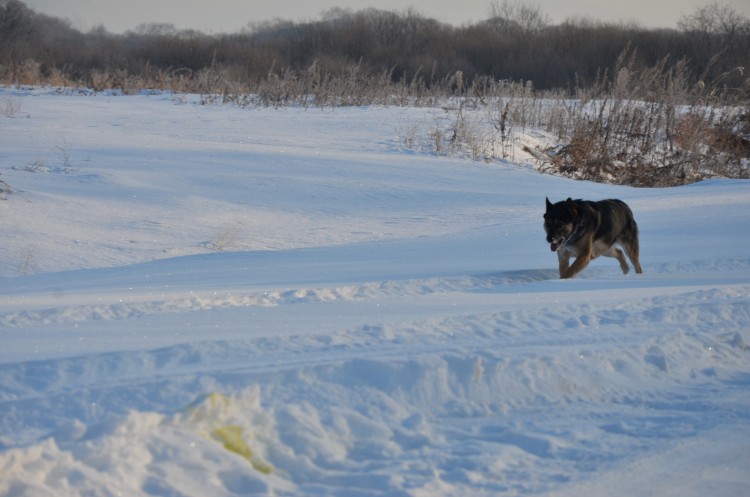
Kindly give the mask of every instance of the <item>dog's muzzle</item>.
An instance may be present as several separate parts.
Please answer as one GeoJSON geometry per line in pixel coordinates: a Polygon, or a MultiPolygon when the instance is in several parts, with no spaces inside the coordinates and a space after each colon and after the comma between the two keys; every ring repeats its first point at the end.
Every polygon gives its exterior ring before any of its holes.
{"type": "Polygon", "coordinates": [[[562,238],[556,239],[551,236],[548,235],[546,238],[548,243],[550,244],[550,248],[552,252],[556,252],[564,242],[564,238],[562,238]]]}

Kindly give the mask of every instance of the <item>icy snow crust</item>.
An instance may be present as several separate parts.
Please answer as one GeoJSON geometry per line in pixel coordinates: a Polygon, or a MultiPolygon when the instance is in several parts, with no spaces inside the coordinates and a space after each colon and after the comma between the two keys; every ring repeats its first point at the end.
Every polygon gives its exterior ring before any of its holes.
{"type": "Polygon", "coordinates": [[[0,496],[126,495],[183,496],[279,495],[391,496],[744,496],[750,489],[750,182],[717,180],[673,189],[637,189],[584,183],[537,174],[522,164],[476,162],[401,149],[399,128],[446,125],[444,110],[411,108],[257,109],[199,105],[195,97],[159,93],[128,96],[0,87],[0,99],[13,99],[15,115],[0,117],[0,173],[13,190],[0,204],[3,232],[0,259],[0,496]],[[629,203],[640,226],[643,275],[622,275],[614,259],[597,260],[575,280],[560,281],[541,226],[545,198],[620,198],[629,203]]]}

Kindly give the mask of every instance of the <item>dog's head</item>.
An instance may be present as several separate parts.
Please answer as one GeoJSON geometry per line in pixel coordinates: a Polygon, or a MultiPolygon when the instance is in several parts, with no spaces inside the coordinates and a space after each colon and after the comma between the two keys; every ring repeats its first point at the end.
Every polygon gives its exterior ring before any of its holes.
{"type": "Polygon", "coordinates": [[[544,215],[544,228],[547,234],[546,239],[550,245],[550,249],[554,252],[558,250],[573,234],[577,223],[578,213],[572,198],[552,204],[547,197],[546,202],[546,211],[544,215]]]}

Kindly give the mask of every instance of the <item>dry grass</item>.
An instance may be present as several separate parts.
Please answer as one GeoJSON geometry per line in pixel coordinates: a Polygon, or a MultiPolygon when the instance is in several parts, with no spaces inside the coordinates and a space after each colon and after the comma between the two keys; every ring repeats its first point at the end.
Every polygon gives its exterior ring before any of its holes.
{"type": "MultiPolygon", "coordinates": [[[[331,73],[317,60],[302,72],[271,66],[264,78],[251,81],[216,63],[196,73],[185,70],[147,70],[134,77],[123,70],[90,71],[84,81],[71,81],[58,70],[45,81],[37,64],[29,60],[18,69],[17,78],[25,84],[53,83],[75,87],[85,86],[96,91],[115,88],[128,93],[150,88],[200,94],[200,101],[206,105],[331,107],[372,105],[446,107],[448,117],[441,123],[419,127],[412,124],[400,128],[402,146],[430,150],[435,154],[468,156],[478,160],[515,159],[515,137],[530,129],[541,129],[556,137],[561,145],[553,150],[531,150],[541,171],[579,179],[642,186],[662,186],[682,184],[716,176],[747,178],[750,158],[750,79],[745,78],[739,88],[726,87],[725,80],[737,80],[738,69],[707,82],[704,74],[696,78],[688,72],[686,61],[671,62],[665,57],[652,67],[638,67],[634,52],[626,48],[611,71],[604,71],[592,85],[579,85],[571,91],[536,91],[531,82],[500,81],[476,76],[468,85],[460,70],[436,82],[433,75],[419,72],[409,79],[395,79],[392,70],[373,75],[362,70],[361,62],[331,73]]],[[[17,105],[6,102],[7,114],[17,114],[17,105]]]]}
{"type": "Polygon", "coordinates": [[[5,97],[0,100],[0,115],[11,118],[17,117],[21,111],[21,103],[20,99],[12,97],[5,97]]]}
{"type": "Polygon", "coordinates": [[[638,186],[671,186],[693,182],[712,177],[750,178],[750,82],[746,79],[743,88],[729,88],[722,85],[721,79],[691,85],[684,61],[669,65],[666,58],[653,67],[637,70],[627,50],[620,58],[611,80],[605,72],[594,86],[576,89],[576,99],[554,92],[537,93],[529,84],[508,84],[472,101],[489,109],[483,125],[467,120],[462,105],[455,112],[452,135],[464,151],[479,159],[490,160],[494,158],[513,159],[515,132],[540,128],[556,136],[560,145],[553,149],[529,150],[540,170],[577,179],[638,186]]]}

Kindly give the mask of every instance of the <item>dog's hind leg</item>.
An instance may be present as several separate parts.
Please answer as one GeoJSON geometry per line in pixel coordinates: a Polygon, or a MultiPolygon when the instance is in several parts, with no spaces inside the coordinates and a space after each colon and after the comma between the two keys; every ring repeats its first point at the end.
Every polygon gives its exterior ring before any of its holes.
{"type": "Polygon", "coordinates": [[[630,269],[626,261],[625,256],[622,250],[613,246],[609,248],[609,249],[602,253],[602,255],[615,258],[617,259],[620,265],[623,274],[628,274],[630,269]]]}
{"type": "Polygon", "coordinates": [[[637,232],[626,239],[621,241],[621,243],[637,274],[642,274],[642,269],[641,265],[639,261],[639,242],[637,232]]]}
{"type": "Polygon", "coordinates": [[[635,243],[635,248],[631,245],[627,250],[627,254],[630,260],[634,267],[637,274],[642,274],[642,269],[639,260],[639,253],[638,242],[636,238],[635,243]]]}

